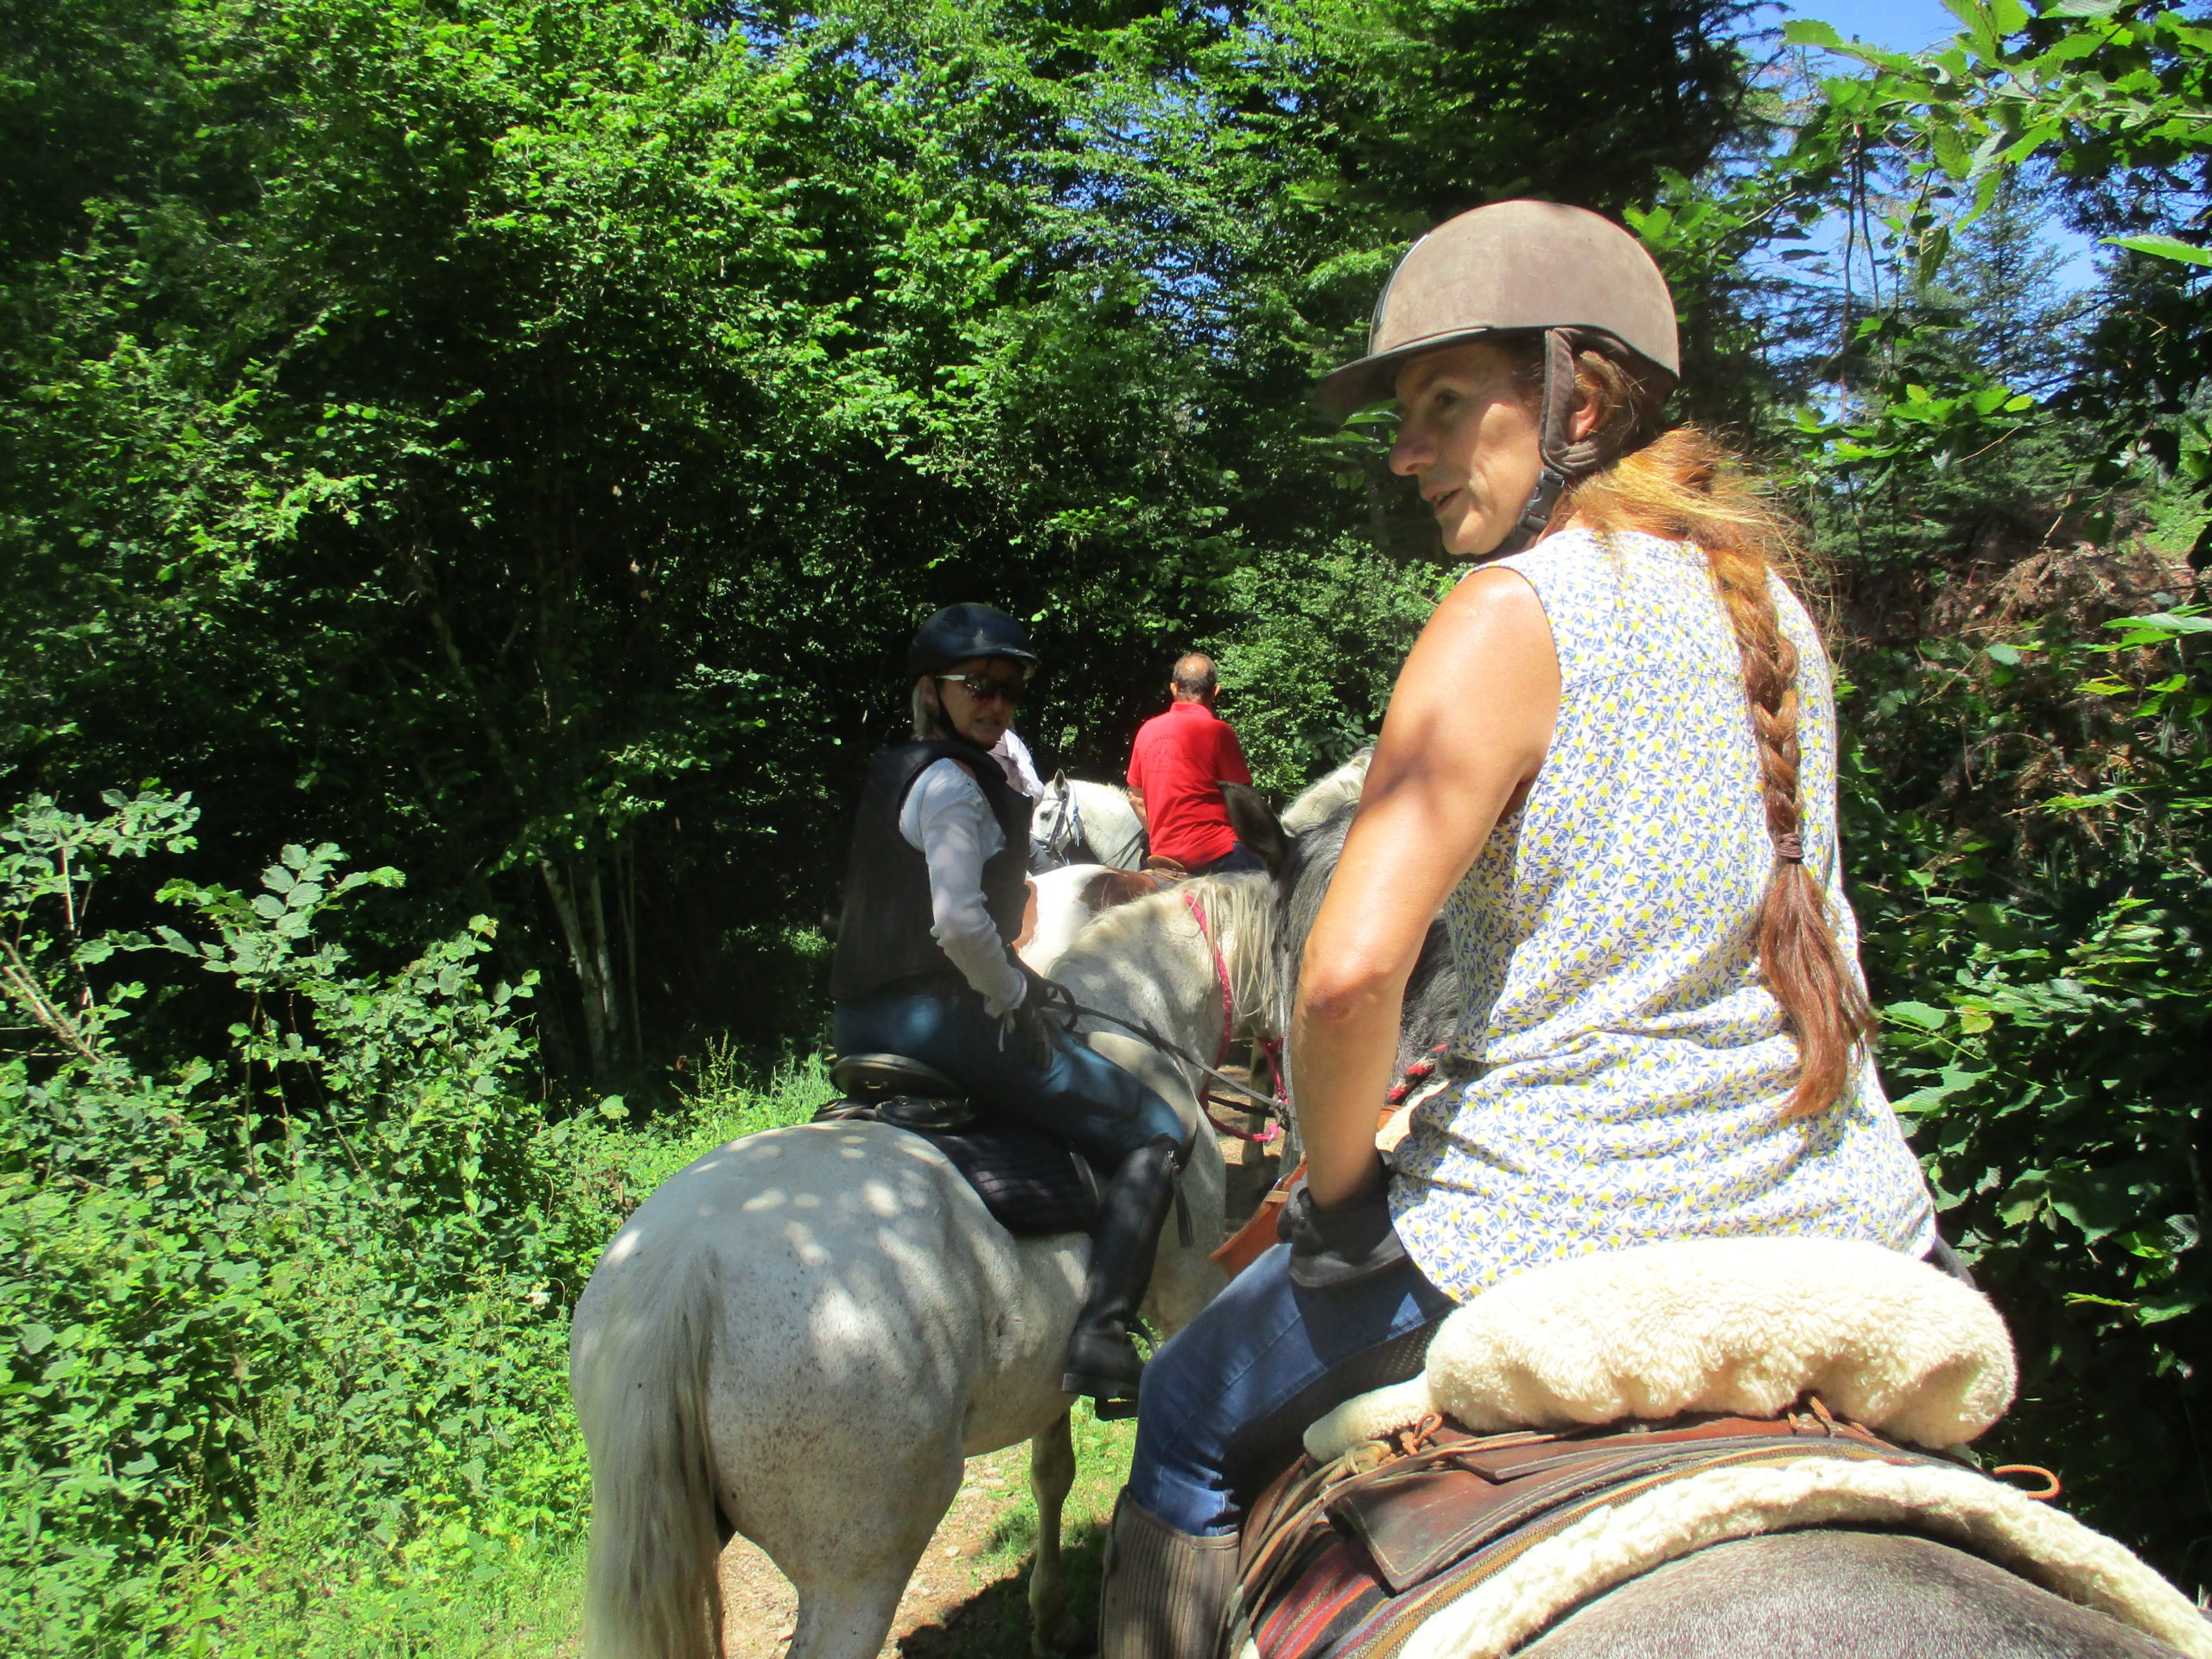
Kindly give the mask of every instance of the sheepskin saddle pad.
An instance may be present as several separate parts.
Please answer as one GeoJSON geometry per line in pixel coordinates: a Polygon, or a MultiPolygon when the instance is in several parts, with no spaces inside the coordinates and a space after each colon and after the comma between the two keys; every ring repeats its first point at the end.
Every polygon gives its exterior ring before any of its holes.
{"type": "Polygon", "coordinates": [[[977,1194],[993,1217],[1016,1236],[1044,1236],[1092,1230],[1098,1219],[1102,1182],[1091,1166],[1075,1150],[1033,1129],[967,1111],[944,1112],[943,1108],[968,1103],[895,1096],[874,1101],[844,1099],[831,1102],[817,1113],[815,1122],[878,1121],[917,1135],[938,1147],[977,1194]]]}
{"type": "Polygon", "coordinates": [[[1703,1547],[1759,1533],[1820,1526],[1898,1528],[1968,1550],[2196,1656],[2212,1659],[2212,1630],[2189,1600],[2123,1548],[2016,1486],[1978,1472],[1956,1449],[1995,1422],[2011,1402],[2015,1373],[2008,1333],[1986,1297],[1929,1265],[1869,1244],[1814,1239],[1685,1240],[1571,1260],[1521,1274],[1473,1298],[1438,1327],[1421,1376],[1348,1402],[1306,1431],[1305,1456],[1270,1486],[1249,1513],[1224,1650],[1239,1659],[1483,1659],[1510,1653],[1569,1611],[1613,1586],[1703,1547]]]}

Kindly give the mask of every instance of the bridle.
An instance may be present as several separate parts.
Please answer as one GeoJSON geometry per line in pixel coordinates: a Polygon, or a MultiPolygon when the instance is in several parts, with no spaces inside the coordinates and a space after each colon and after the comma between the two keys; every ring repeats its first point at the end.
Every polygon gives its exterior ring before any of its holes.
{"type": "Polygon", "coordinates": [[[1048,786],[1047,794],[1058,791],[1062,810],[1043,845],[1046,854],[1062,866],[1073,862],[1072,852],[1082,845],[1081,823],[1079,804],[1071,783],[1063,775],[1048,786]]]}
{"type": "MultiPolygon", "coordinates": [[[[1063,865],[1077,861],[1076,853],[1090,851],[1085,841],[1084,822],[1075,781],[1062,774],[1047,789],[1048,795],[1057,790],[1063,809],[1043,845],[1046,854],[1063,865]]],[[[1135,868],[1130,861],[1144,844],[1144,828],[1141,823],[1115,854],[1094,853],[1095,861],[1115,868],[1135,868]]]]}

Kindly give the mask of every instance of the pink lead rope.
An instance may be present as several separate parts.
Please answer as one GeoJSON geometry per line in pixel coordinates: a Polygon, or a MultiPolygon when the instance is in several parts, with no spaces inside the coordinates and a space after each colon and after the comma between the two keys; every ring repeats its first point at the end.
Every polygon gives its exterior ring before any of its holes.
{"type": "MultiPolygon", "coordinates": [[[[1234,1040],[1234,998],[1224,957],[1211,932],[1202,905],[1196,896],[1187,892],[1180,894],[1211,955],[1221,994],[1223,1010],[1223,1027],[1213,1065],[1218,1068],[1226,1059],[1234,1040]]],[[[1253,1144],[1272,1144],[1282,1133],[1279,1124],[1270,1123],[1262,1132],[1250,1132],[1223,1121],[1213,1110],[1217,1103],[1208,1085],[1201,1079],[1198,1100],[1204,1113],[1217,1130],[1253,1144]]]]}
{"type": "Polygon", "coordinates": [[[1211,932],[1202,905],[1195,896],[1186,892],[1180,895],[1209,949],[1216,971],[1223,1002],[1223,1030],[1213,1064],[1217,1067],[1226,1059],[1233,1040],[1233,995],[1224,957],[1211,932]]]}

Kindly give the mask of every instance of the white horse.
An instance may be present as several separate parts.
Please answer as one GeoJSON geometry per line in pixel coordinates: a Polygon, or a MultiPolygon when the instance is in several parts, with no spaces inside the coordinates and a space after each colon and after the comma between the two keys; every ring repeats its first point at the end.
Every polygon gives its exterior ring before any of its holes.
{"type": "Polygon", "coordinates": [[[1116,785],[1071,779],[1063,772],[1056,772],[1033,805],[1031,838],[1057,861],[1076,861],[1086,854],[1089,861],[1121,869],[1136,869],[1142,865],[1146,851],[1145,825],[1125,790],[1116,785]]]}
{"type": "MultiPolygon", "coordinates": [[[[670,1179],[611,1241],[578,1304],[571,1337],[571,1382],[594,1471],[594,1505],[586,1593],[588,1659],[708,1659],[721,1649],[717,1554],[733,1529],[759,1544],[799,1591],[792,1659],[871,1659],[883,1642],[908,1578],[960,1484],[964,1459],[1028,1438],[1039,1530],[1029,1596],[1039,1649],[1067,1639],[1058,1526],[1075,1467],[1060,1370],[1085,1285],[1086,1236],[1012,1237],[931,1143],[885,1125],[829,1123],[772,1130],[725,1144],[670,1179]]],[[[1146,1022],[1184,1049],[1210,1058],[1223,1034],[1222,972],[1239,1012],[1274,1006],[1275,898],[1264,877],[1236,874],[1198,880],[1101,915],[1055,966],[1079,1002],[1146,1022]]],[[[1195,1132],[1182,1186],[1193,1224],[1187,1241],[1170,1218],[1145,1312],[1172,1333],[1217,1292],[1224,1172],[1187,1067],[1116,1029],[1085,1020],[1085,1039],[1165,1096],[1195,1132]]]]}

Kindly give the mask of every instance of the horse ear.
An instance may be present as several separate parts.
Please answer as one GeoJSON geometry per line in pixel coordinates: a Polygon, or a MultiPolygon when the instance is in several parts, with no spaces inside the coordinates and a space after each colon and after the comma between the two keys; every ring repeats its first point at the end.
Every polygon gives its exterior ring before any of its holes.
{"type": "Polygon", "coordinates": [[[1224,798],[1230,825],[1239,838],[1261,861],[1271,876],[1280,877],[1288,860],[1289,841],[1274,810],[1259,792],[1247,785],[1217,779],[1224,798]]]}

